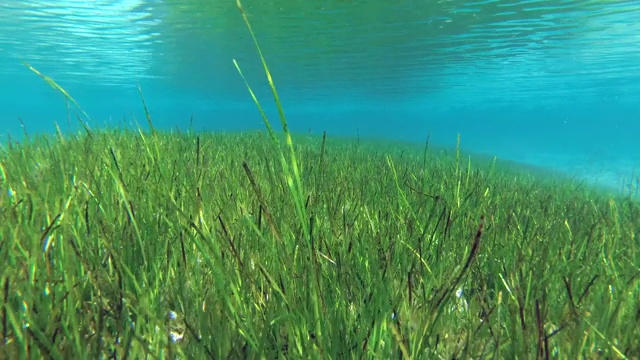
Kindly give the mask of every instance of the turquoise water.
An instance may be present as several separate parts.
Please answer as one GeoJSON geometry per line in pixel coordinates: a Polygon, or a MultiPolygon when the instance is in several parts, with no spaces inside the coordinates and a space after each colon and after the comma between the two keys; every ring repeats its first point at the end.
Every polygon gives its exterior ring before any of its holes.
{"type": "MultiPolygon", "coordinates": [[[[293,131],[387,138],[423,142],[429,132],[434,143],[452,147],[459,133],[465,150],[556,169],[617,190],[633,189],[640,170],[640,69],[640,1],[352,1],[336,0],[326,1],[244,0],[244,4],[271,68],[293,131]]],[[[189,128],[212,131],[263,129],[262,121],[231,61],[236,58],[265,104],[271,100],[253,45],[234,0],[100,0],[94,1],[14,0],[0,2],[0,141],[22,136],[21,119],[29,133],[52,132],[56,121],[64,130],[75,130],[76,122],[68,119],[64,99],[20,63],[25,60],[57,81],[81,104],[93,119],[92,127],[121,126],[144,118],[136,86],[141,85],[155,124],[164,129],[189,128]]],[[[269,114],[275,119],[274,107],[268,106],[269,114]]]]}

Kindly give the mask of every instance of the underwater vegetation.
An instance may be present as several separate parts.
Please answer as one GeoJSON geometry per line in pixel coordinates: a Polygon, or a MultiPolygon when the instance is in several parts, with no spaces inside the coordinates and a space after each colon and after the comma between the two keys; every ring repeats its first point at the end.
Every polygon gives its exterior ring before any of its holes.
{"type": "MultiPolygon", "coordinates": [[[[300,135],[293,140],[269,70],[256,42],[280,117],[283,133],[275,132],[247,82],[248,89],[264,119],[267,132],[219,134],[157,131],[143,101],[150,131],[119,129],[93,131],[84,123],[83,133],[35,137],[3,146],[0,158],[0,358],[459,358],[637,358],[640,354],[640,204],[627,198],[611,198],[566,180],[542,180],[503,167],[497,162],[477,164],[461,155],[460,146],[452,153],[427,145],[423,148],[300,135]]],[[[51,79],[29,67],[74,105],[73,98],[51,79]]]]}

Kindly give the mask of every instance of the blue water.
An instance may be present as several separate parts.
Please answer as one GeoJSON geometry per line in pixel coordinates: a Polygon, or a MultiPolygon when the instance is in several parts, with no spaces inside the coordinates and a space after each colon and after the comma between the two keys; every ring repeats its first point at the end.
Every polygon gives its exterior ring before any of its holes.
{"type": "MultiPolygon", "coordinates": [[[[640,1],[535,1],[352,1],[296,2],[284,0],[244,0],[244,5],[270,65],[293,131],[395,139],[423,142],[429,132],[434,143],[452,147],[460,133],[463,149],[554,169],[623,192],[636,185],[640,170],[640,1]]],[[[64,99],[20,62],[28,62],[63,86],[91,116],[91,127],[113,127],[145,122],[137,86],[141,86],[156,127],[216,131],[262,129],[264,125],[231,60],[236,58],[275,122],[276,115],[257,55],[237,7],[233,0],[61,0],[13,0],[0,2],[0,142],[23,136],[20,118],[29,133],[53,132],[56,121],[64,130],[77,130],[77,121],[68,118],[64,99]]]]}

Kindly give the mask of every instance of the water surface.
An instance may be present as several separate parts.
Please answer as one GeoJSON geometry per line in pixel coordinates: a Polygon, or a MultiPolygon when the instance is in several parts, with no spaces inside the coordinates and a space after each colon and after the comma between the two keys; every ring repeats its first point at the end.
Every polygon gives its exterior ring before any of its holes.
{"type": "MultiPolygon", "coordinates": [[[[640,160],[637,141],[640,130],[640,12],[638,1],[356,1],[299,2],[280,0],[247,0],[243,2],[274,75],[293,130],[342,135],[356,135],[423,141],[429,131],[435,143],[453,145],[459,132],[466,149],[558,169],[620,188],[629,180],[640,160]]],[[[199,129],[226,130],[262,128],[261,120],[231,61],[236,58],[265,103],[270,100],[254,47],[234,1],[211,0],[41,1],[12,0],[0,3],[0,122],[4,136],[20,136],[19,116],[31,132],[52,131],[54,120],[69,127],[64,100],[19,62],[29,62],[64,86],[89,112],[97,126],[116,126],[142,118],[137,86],[141,85],[156,123],[163,128],[185,128],[192,124],[199,129]]]]}

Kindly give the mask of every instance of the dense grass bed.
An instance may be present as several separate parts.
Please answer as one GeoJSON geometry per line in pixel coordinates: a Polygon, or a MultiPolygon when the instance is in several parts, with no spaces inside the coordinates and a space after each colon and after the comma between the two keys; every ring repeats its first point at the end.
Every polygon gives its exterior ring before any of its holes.
{"type": "Polygon", "coordinates": [[[460,153],[327,138],[295,137],[295,147],[307,219],[301,220],[279,159],[281,151],[262,133],[229,134],[153,133],[113,130],[75,136],[39,138],[5,146],[0,154],[0,325],[0,358],[326,358],[532,358],[536,357],[587,358],[634,358],[640,354],[640,242],[640,210],[637,203],[623,199],[611,199],[566,181],[541,181],[491,161],[478,166],[460,153]]]}

